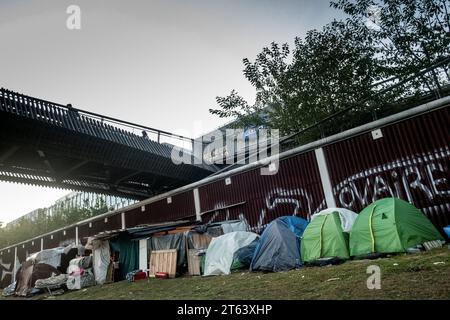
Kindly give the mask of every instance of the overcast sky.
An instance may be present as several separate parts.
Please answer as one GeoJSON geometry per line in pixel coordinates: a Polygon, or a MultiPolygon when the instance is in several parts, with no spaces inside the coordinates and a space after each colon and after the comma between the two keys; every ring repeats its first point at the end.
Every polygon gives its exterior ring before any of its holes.
{"type": "MultiPolygon", "coordinates": [[[[64,104],[70,103],[76,107],[188,136],[197,136],[217,127],[227,121],[209,114],[208,109],[215,106],[215,96],[228,94],[233,88],[252,102],[254,91],[242,74],[242,57],[253,59],[261,49],[272,41],[292,44],[295,36],[303,36],[307,30],[321,27],[340,13],[329,7],[329,0],[279,1],[253,0],[182,0],[140,1],[88,0],[84,1],[46,0],[33,1],[19,0],[0,0],[0,86],[19,92],[64,104]],[[81,30],[67,30],[67,6],[75,4],[81,8],[81,30]]],[[[20,185],[0,182],[0,221],[7,222],[36,208],[47,206],[70,191],[20,185]]]]}

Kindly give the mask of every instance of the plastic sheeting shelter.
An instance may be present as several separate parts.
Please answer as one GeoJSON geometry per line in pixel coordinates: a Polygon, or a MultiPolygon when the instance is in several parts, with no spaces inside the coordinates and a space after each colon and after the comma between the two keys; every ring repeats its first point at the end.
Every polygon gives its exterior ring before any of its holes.
{"type": "Polygon", "coordinates": [[[29,260],[34,260],[39,263],[44,263],[53,266],[54,268],[58,268],[60,266],[61,262],[61,256],[64,252],[64,247],[56,247],[58,248],[47,249],[37,252],[31,255],[26,259],[29,260]]]}
{"type": "Polygon", "coordinates": [[[244,221],[239,220],[237,221],[226,221],[221,224],[222,229],[224,234],[237,231],[247,231],[249,228],[248,224],[244,221]]]}
{"type": "Polygon", "coordinates": [[[96,284],[104,284],[106,280],[109,266],[111,262],[110,261],[110,248],[108,239],[104,241],[98,240],[92,240],[93,254],[93,267],[95,278],[96,284]]]}
{"type": "Polygon", "coordinates": [[[423,213],[418,209],[409,203],[397,198],[384,198],[373,203],[362,210],[355,222],[350,233],[350,239],[349,243],[351,256],[357,256],[375,253],[387,253],[404,252],[408,249],[432,240],[444,240],[438,231],[423,213]]]}
{"type": "Polygon", "coordinates": [[[230,274],[235,252],[244,247],[251,244],[256,239],[260,237],[255,233],[240,231],[228,233],[216,238],[213,238],[206,252],[204,276],[211,275],[230,274]]]}
{"type": "Polygon", "coordinates": [[[308,224],[307,220],[293,216],[283,216],[272,221],[263,232],[258,246],[255,251],[250,268],[251,270],[270,271],[284,271],[296,268],[302,265],[300,254],[300,238],[308,224]]]}
{"type": "Polygon", "coordinates": [[[341,218],[338,212],[335,211],[330,213],[319,215],[309,223],[304,232],[301,241],[301,256],[303,262],[311,262],[323,258],[331,258],[348,259],[350,256],[348,246],[348,233],[343,231],[341,218]]]}
{"type": "Polygon", "coordinates": [[[15,291],[15,294],[19,296],[28,296],[31,292],[32,288],[34,287],[35,283],[38,279],[46,279],[54,275],[59,275],[60,273],[56,268],[50,265],[43,263],[37,263],[32,259],[24,262],[18,271],[16,279],[17,283],[15,291]]]}

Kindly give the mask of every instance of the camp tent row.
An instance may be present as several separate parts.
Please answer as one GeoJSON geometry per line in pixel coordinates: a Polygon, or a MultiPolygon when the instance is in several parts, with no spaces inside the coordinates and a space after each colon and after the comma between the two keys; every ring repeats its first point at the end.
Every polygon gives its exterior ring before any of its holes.
{"type": "Polygon", "coordinates": [[[79,289],[85,286],[100,284],[127,279],[131,281],[140,274],[155,276],[162,274],[172,277],[187,272],[191,275],[202,275],[206,276],[226,274],[238,269],[246,269],[253,271],[277,272],[298,268],[305,264],[323,264],[342,261],[354,257],[368,256],[383,253],[404,252],[430,241],[444,239],[421,211],[405,201],[395,198],[386,198],[377,201],[368,206],[358,214],[343,208],[330,208],[313,215],[310,222],[295,216],[285,216],[277,218],[268,224],[261,235],[248,231],[249,227],[244,220],[228,221],[201,225],[186,221],[170,222],[112,231],[103,232],[89,239],[85,247],[57,248],[42,251],[31,256],[23,263],[16,276],[17,282],[8,290],[24,296],[32,292],[33,286],[42,288],[65,284],[71,289],[79,289]],[[140,270],[140,243],[143,239],[147,245],[147,269],[140,270]]]}
{"type": "Polygon", "coordinates": [[[275,219],[265,229],[260,237],[252,233],[230,234],[214,239],[206,253],[206,270],[205,275],[228,274],[235,264],[237,248],[248,251],[253,250],[253,256],[248,264],[250,271],[284,271],[300,267],[304,264],[313,265],[319,265],[342,262],[352,257],[369,257],[380,254],[406,252],[410,249],[415,249],[430,241],[442,241],[443,237],[423,213],[408,202],[395,198],[386,198],[376,201],[357,214],[349,210],[341,208],[330,208],[313,215],[310,222],[296,216],[286,216],[275,219]]]}

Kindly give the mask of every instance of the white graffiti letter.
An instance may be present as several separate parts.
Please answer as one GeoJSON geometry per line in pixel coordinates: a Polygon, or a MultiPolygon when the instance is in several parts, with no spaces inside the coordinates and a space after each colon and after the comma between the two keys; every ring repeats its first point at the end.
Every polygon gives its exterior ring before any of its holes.
{"type": "Polygon", "coordinates": [[[412,167],[408,168],[404,171],[403,180],[404,187],[407,194],[407,195],[409,202],[412,202],[412,197],[411,193],[410,188],[417,189],[421,189],[431,201],[432,197],[433,199],[433,195],[430,189],[425,185],[421,182],[421,177],[419,169],[416,167],[412,167]],[[408,177],[411,175],[415,175],[415,180],[412,180],[414,181],[408,183],[408,177]]]}
{"type": "Polygon", "coordinates": [[[431,182],[431,186],[433,191],[435,195],[442,195],[442,196],[450,194],[450,190],[440,190],[437,188],[439,184],[445,185],[446,181],[447,181],[445,177],[439,178],[435,178],[433,174],[433,172],[437,171],[440,172],[446,172],[443,167],[441,163],[436,164],[432,163],[426,166],[427,171],[429,179],[431,182]]]}
{"type": "Polygon", "coordinates": [[[339,199],[342,206],[346,208],[352,208],[353,204],[354,204],[355,196],[352,189],[348,186],[346,186],[342,188],[339,193],[339,199]],[[345,194],[349,194],[350,196],[350,201],[348,202],[345,201],[345,194]]]}
{"type": "Polygon", "coordinates": [[[360,193],[354,181],[350,182],[349,184],[353,190],[353,191],[356,196],[356,197],[360,202],[362,207],[366,207],[364,206],[368,205],[368,193],[370,182],[368,178],[367,178],[363,186],[363,191],[364,192],[360,193]]]}
{"type": "Polygon", "coordinates": [[[389,193],[390,196],[393,197],[393,192],[390,186],[386,184],[385,180],[380,176],[376,175],[378,176],[375,176],[374,186],[373,197],[372,201],[374,201],[378,199],[378,195],[380,195],[386,192],[389,193]]]}

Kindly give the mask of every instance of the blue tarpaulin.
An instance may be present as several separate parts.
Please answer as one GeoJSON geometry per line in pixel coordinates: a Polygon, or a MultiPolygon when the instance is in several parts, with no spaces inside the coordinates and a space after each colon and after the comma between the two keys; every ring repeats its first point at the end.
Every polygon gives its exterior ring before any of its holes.
{"type": "Polygon", "coordinates": [[[445,233],[450,240],[450,225],[449,225],[443,228],[445,233]]]}

